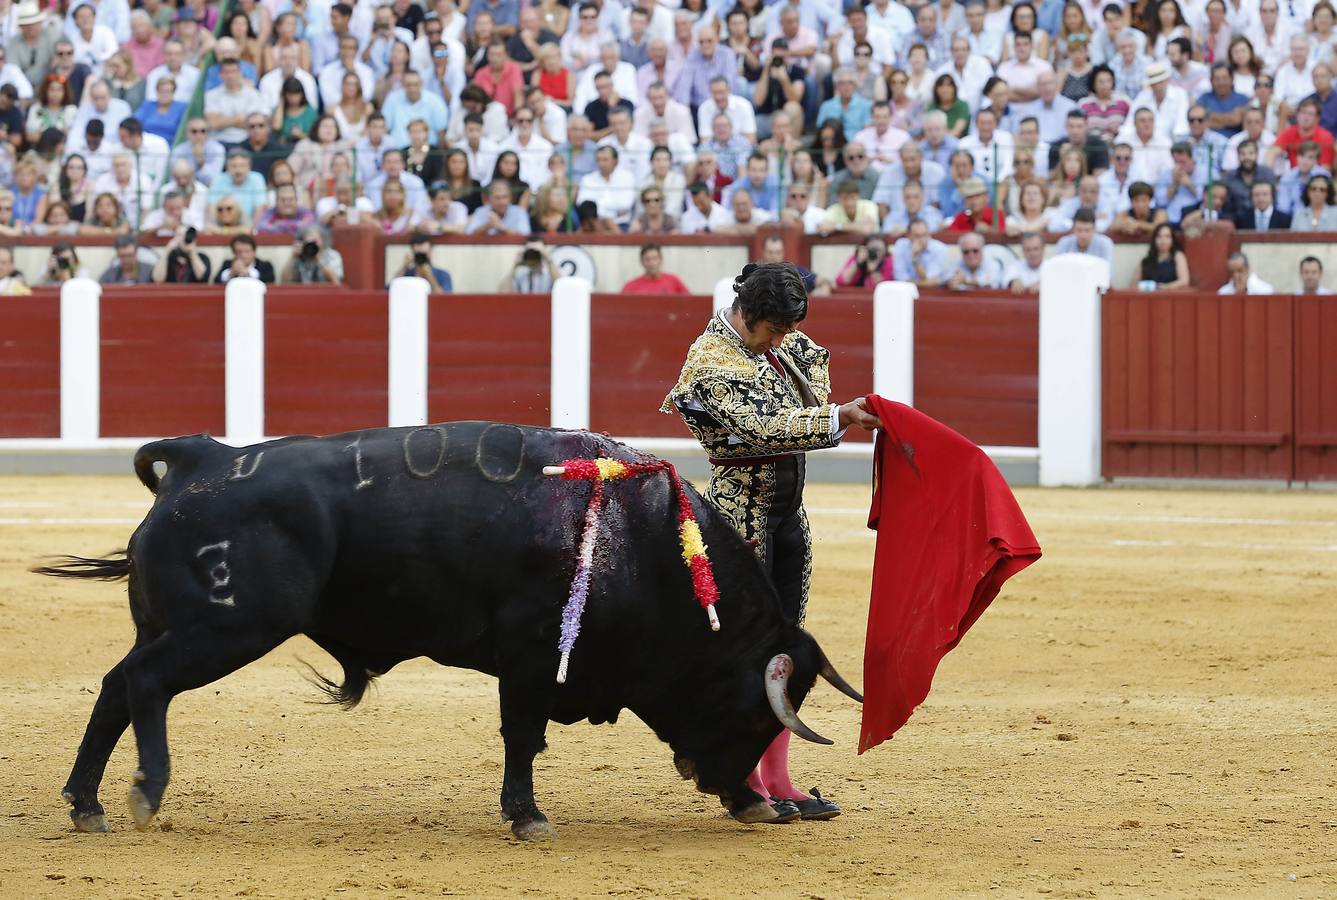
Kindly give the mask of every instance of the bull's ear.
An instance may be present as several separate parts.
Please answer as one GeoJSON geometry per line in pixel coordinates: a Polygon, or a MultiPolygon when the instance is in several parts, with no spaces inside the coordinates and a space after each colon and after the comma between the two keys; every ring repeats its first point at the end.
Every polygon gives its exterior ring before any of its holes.
{"type": "Polygon", "coordinates": [[[820,646],[812,635],[804,630],[803,635],[810,642],[817,674],[842,693],[859,703],[863,702],[863,695],[845,680],[833,666],[820,646]]]}

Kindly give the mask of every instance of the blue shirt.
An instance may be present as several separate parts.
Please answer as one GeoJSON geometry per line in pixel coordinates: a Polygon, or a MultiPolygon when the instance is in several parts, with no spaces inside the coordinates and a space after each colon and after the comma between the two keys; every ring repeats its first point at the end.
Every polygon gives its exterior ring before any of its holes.
{"type": "Polygon", "coordinates": [[[484,0],[477,0],[470,5],[467,17],[467,28],[470,35],[474,32],[476,19],[479,13],[485,11],[491,14],[494,19],[496,25],[503,26],[508,25],[518,27],[519,0],[499,0],[494,6],[484,0]]]}
{"type": "MultiPolygon", "coordinates": [[[[951,269],[946,245],[939,241],[930,238],[925,248],[918,256],[917,260],[923,268],[925,280],[945,280],[951,269]]],[[[897,240],[893,247],[894,272],[897,279],[911,281],[918,280],[914,264],[916,259],[911,252],[911,239],[907,236],[897,240]]]]}
{"type": "Polygon", "coordinates": [[[1019,123],[1022,119],[1033,116],[1037,119],[1041,139],[1051,144],[1063,142],[1067,137],[1066,124],[1068,112],[1077,108],[1076,103],[1059,93],[1051,105],[1046,106],[1041,98],[1025,103],[1010,104],[1009,112],[1013,121],[1019,123]]]}
{"type": "Polygon", "coordinates": [[[737,57],[732,48],[719,44],[711,61],[705,60],[699,49],[695,48],[687,55],[673,89],[674,99],[695,109],[711,98],[709,83],[716,77],[726,78],[732,90],[737,76],[737,57]]]}
{"type": "Polygon", "coordinates": [[[1201,139],[1195,141],[1192,137],[1187,138],[1193,146],[1193,156],[1197,168],[1209,172],[1213,180],[1219,180],[1222,172],[1222,162],[1226,153],[1229,142],[1220,132],[1209,128],[1204,133],[1201,139]]]}
{"type": "MultiPolygon", "coordinates": [[[[1308,180],[1317,175],[1323,175],[1331,177],[1331,171],[1321,166],[1315,165],[1308,175],[1302,176],[1297,168],[1292,168],[1280,177],[1278,184],[1275,205],[1276,209],[1283,212],[1290,213],[1305,206],[1303,194],[1308,180]]],[[[1332,93],[1337,94],[1337,90],[1332,93]]]]}
{"type": "Polygon", "coordinates": [[[1317,93],[1311,94],[1307,99],[1312,99],[1320,105],[1320,116],[1319,123],[1321,127],[1337,135],[1337,90],[1330,90],[1327,99],[1320,98],[1317,93]]]}
{"type": "MultiPolygon", "coordinates": [[[[220,68],[218,64],[213,64],[205,74],[205,91],[219,87],[222,83],[220,68]]],[[[240,66],[244,84],[258,85],[258,77],[255,67],[249,61],[241,60],[240,66]]]]}
{"type": "MultiPolygon", "coordinates": [[[[490,206],[485,204],[476,210],[470,218],[466,228],[465,234],[495,234],[490,223],[490,217],[493,211],[490,206]]],[[[519,234],[528,235],[531,229],[529,217],[521,208],[515,205],[510,205],[502,218],[502,222],[506,227],[519,234]]]]}
{"type": "Polygon", "coordinates": [[[577,151],[572,148],[569,142],[561,144],[554,151],[567,160],[568,171],[572,180],[576,181],[597,169],[596,156],[596,145],[591,141],[587,141],[582,149],[577,151]]]}
{"type": "Polygon", "coordinates": [[[841,122],[847,139],[852,139],[856,133],[866,127],[871,118],[871,102],[857,93],[851,99],[847,107],[842,107],[840,97],[834,96],[821,103],[816,119],[819,126],[828,119],[836,119],[841,122]]]}
{"type": "Polygon", "coordinates": [[[728,142],[723,144],[715,140],[706,141],[700,144],[699,150],[710,150],[716,154],[718,162],[718,169],[720,173],[732,179],[736,178],[741,164],[751,154],[753,147],[744,139],[735,134],[728,142]]]}
{"type": "MultiPolygon", "coordinates": [[[[204,163],[196,168],[196,180],[207,186],[222,172],[225,162],[226,151],[223,145],[215,140],[207,139],[204,146],[204,163]]],[[[197,165],[189,142],[184,140],[173,149],[170,157],[171,163],[183,159],[189,162],[193,166],[197,165]]]]}
{"type": "Polygon", "coordinates": [[[1196,187],[1196,192],[1190,191],[1182,185],[1176,185],[1174,192],[1170,193],[1171,180],[1174,173],[1173,168],[1166,170],[1161,176],[1155,186],[1155,205],[1166,210],[1169,222],[1177,225],[1181,220],[1185,208],[1202,201],[1202,192],[1208,179],[1204,169],[1195,166],[1192,180],[1196,187]]]}
{"type": "Polygon", "coordinates": [[[1114,246],[1112,240],[1108,237],[1098,233],[1093,235],[1089,247],[1084,251],[1077,246],[1076,236],[1071,234],[1065,236],[1059,239],[1055,246],[1055,254],[1070,253],[1084,253],[1104,260],[1112,265],[1114,252],[1114,246]]]}
{"type": "Polygon", "coordinates": [[[745,176],[727,187],[722,194],[721,205],[730,208],[731,199],[734,194],[741,190],[745,190],[751,195],[754,207],[766,210],[772,213],[778,213],[780,206],[779,189],[777,180],[774,175],[768,175],[759,187],[752,184],[751,180],[745,176]]]}
{"type": "Polygon", "coordinates": [[[409,142],[407,127],[410,121],[421,119],[427,122],[433,144],[436,136],[449,125],[449,110],[439,94],[423,91],[417,103],[409,101],[403,89],[398,89],[387,95],[382,108],[391,145],[406,146],[409,142]]]}
{"type": "Polygon", "coordinates": [[[188,105],[182,101],[174,101],[165,114],[159,113],[157,101],[145,100],[135,113],[135,117],[140,121],[145,131],[162,137],[171,144],[174,140],[188,105]]]}
{"type": "Polygon", "coordinates": [[[895,163],[885,168],[879,178],[871,200],[894,210],[902,205],[902,190],[907,180],[918,180],[923,187],[926,205],[932,203],[939,195],[941,183],[946,180],[945,168],[934,161],[925,160],[921,165],[921,171],[918,179],[909,179],[901,163],[895,163]]]}
{"type": "Polygon", "coordinates": [[[946,134],[941,145],[936,148],[931,147],[926,140],[921,140],[920,145],[923,151],[926,162],[935,162],[945,170],[949,167],[951,155],[958,149],[958,138],[946,134]]]}
{"type": "MultiPolygon", "coordinates": [[[[1232,91],[1226,98],[1220,98],[1211,90],[1198,97],[1197,104],[1205,108],[1209,114],[1226,113],[1232,112],[1248,104],[1249,98],[1237,92],[1232,91]]],[[[1226,137],[1232,136],[1240,131],[1240,127],[1226,127],[1213,130],[1226,137]]]]}
{"type": "Polygon", "coordinates": [[[253,221],[257,208],[264,204],[267,189],[265,179],[252,170],[240,187],[235,186],[231,176],[223,172],[213,179],[208,196],[208,204],[211,209],[223,197],[234,197],[241,207],[247,219],[253,221]]]}
{"type": "MultiPolygon", "coordinates": [[[[933,206],[924,205],[915,218],[925,221],[931,233],[942,230],[944,219],[943,214],[933,206]]],[[[908,228],[910,218],[903,206],[889,212],[882,222],[882,231],[886,232],[895,227],[904,229],[908,228]]],[[[896,268],[897,276],[900,277],[900,270],[896,268]]]]}

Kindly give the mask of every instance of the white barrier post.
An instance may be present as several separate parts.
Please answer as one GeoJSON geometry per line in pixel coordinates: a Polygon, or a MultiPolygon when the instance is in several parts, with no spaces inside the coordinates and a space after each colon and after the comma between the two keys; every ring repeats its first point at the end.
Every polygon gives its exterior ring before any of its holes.
{"type": "Polygon", "coordinates": [[[1039,482],[1046,486],[1078,486],[1098,483],[1101,478],[1101,369],[1102,357],[1100,316],[1102,291],[1109,287],[1110,267],[1106,261],[1085,254],[1064,254],[1050,258],[1042,266],[1039,306],[1039,482]]]}
{"type": "Polygon", "coordinates": [[[873,391],[882,397],[912,406],[914,401],[914,346],[915,328],[914,309],[919,290],[913,282],[891,281],[879,283],[875,288],[873,302],[873,334],[874,348],[873,371],[873,391]]]}
{"type": "Polygon", "coordinates": [[[264,301],[266,285],[258,279],[239,277],[227,281],[225,293],[225,427],[228,443],[241,446],[259,442],[265,437],[264,407],[265,399],[264,370],[264,301]]]}
{"type": "Polygon", "coordinates": [[[550,419],[552,427],[579,429],[588,428],[590,423],[591,307],[590,283],[580,278],[565,276],[555,282],[551,296],[551,352],[550,419]]]}
{"type": "Polygon", "coordinates": [[[398,277],[391,282],[389,290],[389,321],[388,424],[392,427],[428,424],[428,300],[430,285],[425,279],[417,277],[398,277]]]}
{"type": "Polygon", "coordinates": [[[712,301],[712,315],[722,309],[731,307],[735,299],[734,283],[732,278],[725,277],[717,281],[714,289],[712,301]]]}
{"type": "Polygon", "coordinates": [[[100,283],[87,278],[74,278],[62,284],[60,296],[60,433],[63,441],[80,444],[92,444],[99,438],[100,430],[100,283]]]}

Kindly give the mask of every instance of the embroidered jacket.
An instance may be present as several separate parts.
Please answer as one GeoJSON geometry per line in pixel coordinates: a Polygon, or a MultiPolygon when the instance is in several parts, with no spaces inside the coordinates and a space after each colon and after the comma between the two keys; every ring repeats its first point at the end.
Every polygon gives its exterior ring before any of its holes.
{"type": "Polygon", "coordinates": [[[841,436],[833,433],[834,405],[826,402],[830,391],[828,351],[797,330],[787,335],[774,355],[788,373],[786,378],[764,356],[750,353],[729,325],[716,314],[690,349],[678,381],[665,399],[660,411],[667,413],[677,410],[685,423],[713,459],[731,459],[797,453],[838,445],[841,436]]]}

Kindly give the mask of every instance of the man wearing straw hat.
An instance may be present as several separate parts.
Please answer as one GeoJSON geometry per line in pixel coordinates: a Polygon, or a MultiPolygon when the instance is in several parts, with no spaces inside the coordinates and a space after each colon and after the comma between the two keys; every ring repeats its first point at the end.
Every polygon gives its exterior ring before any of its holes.
{"type": "Polygon", "coordinates": [[[46,14],[35,0],[28,0],[17,7],[17,17],[18,33],[11,37],[6,47],[8,61],[20,68],[27,79],[35,85],[46,75],[53,61],[55,46],[60,37],[59,28],[45,28],[46,14]]]}

